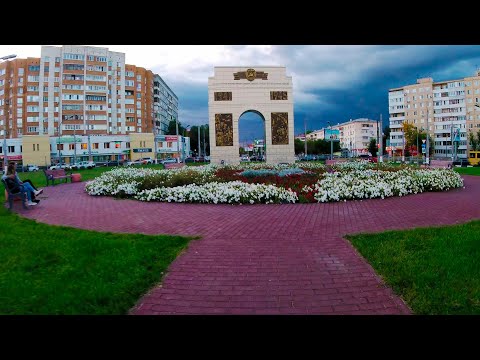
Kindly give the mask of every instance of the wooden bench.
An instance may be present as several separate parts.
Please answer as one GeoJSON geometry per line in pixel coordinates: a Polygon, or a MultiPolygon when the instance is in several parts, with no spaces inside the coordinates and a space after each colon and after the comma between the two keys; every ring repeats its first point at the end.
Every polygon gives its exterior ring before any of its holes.
{"type": "Polygon", "coordinates": [[[28,209],[26,205],[26,200],[27,202],[26,195],[26,194],[22,192],[14,193],[11,192],[6,183],[2,178],[2,182],[8,195],[9,209],[10,210],[12,209],[13,205],[14,198],[18,198],[22,201],[22,205],[24,209],[28,209]]]}
{"type": "Polygon", "coordinates": [[[54,170],[44,170],[44,173],[46,177],[47,186],[48,186],[50,181],[54,186],[55,184],[55,180],[60,180],[65,179],[64,183],[65,182],[68,182],[68,179],[72,180],[72,174],[66,174],[65,170],[63,169],[56,169],[54,170]]]}

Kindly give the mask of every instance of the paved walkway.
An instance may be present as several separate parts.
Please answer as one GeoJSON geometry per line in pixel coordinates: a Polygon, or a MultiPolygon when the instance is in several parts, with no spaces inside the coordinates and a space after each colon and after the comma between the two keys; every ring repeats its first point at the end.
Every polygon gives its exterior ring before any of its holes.
{"type": "Polygon", "coordinates": [[[46,187],[40,205],[24,212],[16,203],[15,208],[25,216],[42,222],[102,231],[163,234],[201,235],[202,239],[191,242],[187,251],[172,263],[162,285],[156,287],[139,300],[131,314],[409,314],[409,309],[381,280],[343,236],[347,234],[456,223],[480,218],[480,177],[464,176],[466,189],[458,189],[441,193],[427,193],[396,198],[321,204],[255,205],[219,205],[148,203],[131,200],[116,200],[112,198],[88,196],[84,191],[85,182],[46,187]]]}

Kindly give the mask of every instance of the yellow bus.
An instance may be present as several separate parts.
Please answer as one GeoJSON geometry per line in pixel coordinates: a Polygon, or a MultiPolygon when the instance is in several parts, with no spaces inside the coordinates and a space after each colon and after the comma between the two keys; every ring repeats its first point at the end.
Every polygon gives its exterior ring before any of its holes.
{"type": "Polygon", "coordinates": [[[475,151],[471,150],[473,151],[469,151],[469,158],[468,160],[470,165],[478,165],[480,161],[480,151],[475,151]]]}

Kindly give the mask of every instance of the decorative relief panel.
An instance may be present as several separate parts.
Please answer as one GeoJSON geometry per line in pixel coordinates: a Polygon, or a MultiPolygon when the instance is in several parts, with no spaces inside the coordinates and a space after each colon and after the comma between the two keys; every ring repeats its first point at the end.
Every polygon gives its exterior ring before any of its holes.
{"type": "Polygon", "coordinates": [[[232,101],[232,92],[214,92],[214,101],[232,101]]]}
{"type": "Polygon", "coordinates": [[[258,71],[258,72],[253,69],[249,69],[244,72],[238,72],[233,74],[234,76],[234,80],[246,79],[250,81],[252,81],[256,79],[268,80],[268,73],[266,73],[262,71],[258,71]]]}
{"type": "Polygon", "coordinates": [[[271,91],[270,94],[270,100],[288,100],[287,93],[287,91],[271,91]]]}
{"type": "Polygon", "coordinates": [[[216,146],[233,146],[233,123],[232,118],[233,118],[232,114],[215,114],[215,134],[216,146]]]}
{"type": "Polygon", "coordinates": [[[271,123],[272,141],[272,145],[289,145],[288,119],[288,112],[271,112],[271,123]]]}

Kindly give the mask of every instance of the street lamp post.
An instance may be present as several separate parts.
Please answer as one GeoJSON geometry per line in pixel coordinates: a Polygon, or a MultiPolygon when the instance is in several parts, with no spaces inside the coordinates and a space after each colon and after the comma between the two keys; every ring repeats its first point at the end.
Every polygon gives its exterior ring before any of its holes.
{"type": "Polygon", "coordinates": [[[205,156],[207,156],[206,153],[206,141],[205,139],[206,127],[203,132],[203,155],[205,160],[205,156]]]}
{"type": "MultiPolygon", "coordinates": [[[[6,139],[7,129],[7,122],[8,116],[9,115],[5,114],[4,128],[3,149],[4,158],[3,160],[5,175],[6,173],[8,164],[8,160],[7,151],[8,150],[7,145],[6,139]]],[[[1,57],[0,56],[0,60],[7,60],[15,58],[17,56],[14,54],[10,54],[12,55],[8,55],[1,57]]]]}
{"type": "Polygon", "coordinates": [[[330,160],[333,160],[333,146],[332,131],[332,127],[330,122],[327,122],[329,126],[330,132],[330,139],[331,149],[330,160]]]}
{"type": "Polygon", "coordinates": [[[200,158],[201,154],[201,134],[200,134],[202,126],[200,124],[198,127],[198,132],[197,130],[198,136],[198,158],[200,158]]]}
{"type": "Polygon", "coordinates": [[[76,163],[76,125],[72,125],[74,126],[74,157],[73,161],[75,165],[76,163]]]}
{"type": "Polygon", "coordinates": [[[177,146],[177,162],[180,162],[180,151],[179,136],[179,132],[178,119],[176,116],[175,120],[176,124],[176,128],[177,146]]]}
{"type": "Polygon", "coordinates": [[[58,153],[59,165],[61,166],[62,163],[61,158],[61,145],[60,147],[61,141],[61,137],[60,133],[61,127],[60,118],[58,122],[57,135],[58,135],[57,146],[58,153]]]}
{"type": "Polygon", "coordinates": [[[305,159],[307,156],[307,132],[306,121],[306,117],[304,120],[304,131],[305,147],[304,145],[305,149],[304,148],[305,155],[305,159]]]}
{"type": "Polygon", "coordinates": [[[416,139],[417,137],[416,141],[417,140],[416,144],[417,142],[417,165],[418,163],[419,147],[419,132],[418,127],[416,132],[417,132],[416,136],[417,134],[416,139]]]}
{"type": "Polygon", "coordinates": [[[383,163],[383,125],[382,114],[380,114],[380,130],[378,130],[380,133],[380,138],[379,149],[380,151],[379,162],[383,163]]]}
{"type": "Polygon", "coordinates": [[[183,131],[183,139],[184,137],[182,144],[182,154],[183,162],[186,156],[185,151],[185,142],[186,132],[189,132],[190,130],[190,125],[186,125],[186,126],[183,131]]]}
{"type": "Polygon", "coordinates": [[[88,148],[89,162],[93,161],[92,160],[91,149],[90,134],[89,121],[88,114],[87,117],[87,128],[88,132],[87,136],[88,144],[88,148]]]}
{"type": "MultiPolygon", "coordinates": [[[[429,104],[427,102],[427,111],[426,126],[427,130],[426,128],[427,133],[426,136],[426,162],[425,160],[426,165],[429,165],[430,160],[429,157],[429,111],[428,106],[429,104]]],[[[431,97],[433,96],[429,95],[428,94],[427,99],[433,98],[431,97]]]]}

